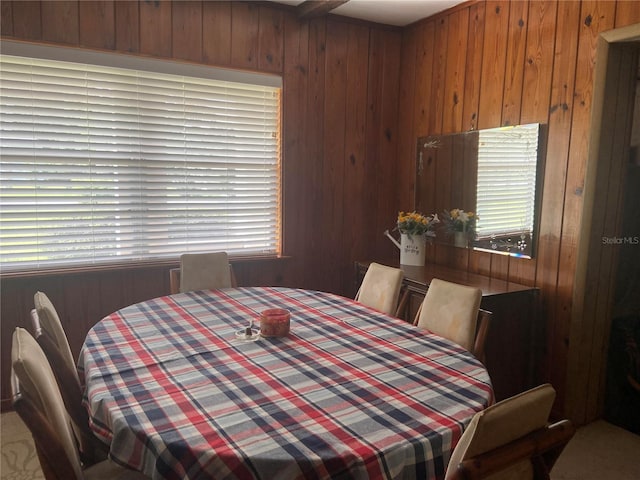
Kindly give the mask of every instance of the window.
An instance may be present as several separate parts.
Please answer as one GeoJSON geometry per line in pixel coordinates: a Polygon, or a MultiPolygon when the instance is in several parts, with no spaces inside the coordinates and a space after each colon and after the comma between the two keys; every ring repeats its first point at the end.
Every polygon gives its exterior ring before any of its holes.
{"type": "Polygon", "coordinates": [[[531,235],[534,225],[536,194],[536,174],[538,166],[539,124],[530,124],[484,130],[479,130],[477,196],[477,212],[479,219],[477,231],[479,237],[521,234],[531,235]]]}
{"type": "MultiPolygon", "coordinates": [[[[183,252],[224,250],[232,254],[275,254],[279,251],[280,167],[279,132],[280,86],[241,83],[175,73],[194,69],[198,75],[214,69],[123,56],[76,51],[71,56],[91,55],[92,61],[82,63],[12,55],[1,55],[1,72],[0,255],[3,271],[167,258],[175,258],[183,252]],[[110,65],[121,60],[128,68],[110,65]]],[[[280,83],[268,78],[263,83],[280,83]]],[[[249,74],[252,80],[261,76],[249,74]]]]}

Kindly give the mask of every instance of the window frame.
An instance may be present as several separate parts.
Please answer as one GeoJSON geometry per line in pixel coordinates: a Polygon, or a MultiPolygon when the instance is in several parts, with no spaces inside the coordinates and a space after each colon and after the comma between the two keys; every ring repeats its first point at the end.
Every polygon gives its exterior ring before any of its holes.
{"type": "MultiPolygon", "coordinates": [[[[127,54],[99,52],[82,49],[7,41],[1,44],[1,54],[94,64],[130,68],[138,70],[153,70],[165,73],[243,83],[253,83],[279,89],[277,121],[278,137],[276,159],[277,180],[276,185],[278,200],[276,226],[276,241],[275,252],[263,254],[252,252],[246,255],[241,253],[230,255],[239,258],[276,258],[282,255],[283,222],[282,191],[283,180],[282,127],[283,102],[282,97],[282,78],[277,75],[218,68],[170,60],[146,58],[127,54]]],[[[177,257],[143,258],[133,260],[124,258],[115,258],[92,262],[88,255],[86,262],[69,264],[41,265],[27,265],[10,267],[8,271],[4,267],[0,273],[4,277],[8,275],[17,276],[39,272],[49,272],[98,270],[133,266],[170,265],[175,263],[177,257]]]]}

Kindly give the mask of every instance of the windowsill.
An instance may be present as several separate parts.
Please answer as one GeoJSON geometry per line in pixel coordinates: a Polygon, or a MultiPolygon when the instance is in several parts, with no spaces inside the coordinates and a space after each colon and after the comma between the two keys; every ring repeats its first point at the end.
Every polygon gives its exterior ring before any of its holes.
{"type": "MultiPolygon", "coordinates": [[[[62,267],[55,267],[44,269],[4,272],[0,273],[0,279],[24,278],[33,277],[43,277],[57,275],[66,275],[92,273],[125,270],[132,270],[150,268],[174,268],[179,266],[179,259],[174,260],[155,260],[105,264],[62,267]]],[[[236,256],[230,255],[229,260],[231,264],[240,264],[256,262],[273,262],[286,261],[293,257],[282,255],[270,255],[236,256]]]]}

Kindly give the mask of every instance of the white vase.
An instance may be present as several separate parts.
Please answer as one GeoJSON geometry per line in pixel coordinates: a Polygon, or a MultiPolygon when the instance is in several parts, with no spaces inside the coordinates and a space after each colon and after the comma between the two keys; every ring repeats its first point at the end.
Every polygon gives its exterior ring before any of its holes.
{"type": "Polygon", "coordinates": [[[413,235],[401,234],[400,263],[401,265],[420,266],[424,266],[425,262],[426,240],[426,235],[413,235]]]}
{"type": "Polygon", "coordinates": [[[465,232],[458,231],[454,232],[454,245],[457,247],[467,248],[468,244],[468,238],[466,232],[465,232]]]}

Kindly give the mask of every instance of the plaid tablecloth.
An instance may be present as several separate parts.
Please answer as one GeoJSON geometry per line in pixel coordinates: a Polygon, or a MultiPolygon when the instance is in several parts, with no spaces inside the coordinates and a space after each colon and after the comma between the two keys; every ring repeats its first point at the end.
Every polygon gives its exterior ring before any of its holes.
{"type": "Polygon", "coordinates": [[[293,289],[256,287],[186,293],[158,298],[127,307],[103,319],[88,333],[78,365],[86,380],[85,400],[94,432],[111,445],[111,458],[157,479],[239,479],[442,478],[452,449],[475,412],[487,407],[493,395],[487,371],[473,356],[453,343],[341,297],[326,293],[293,289]],[[291,332],[286,338],[262,338],[251,343],[237,339],[235,334],[262,310],[273,306],[291,310],[291,332]]]}

